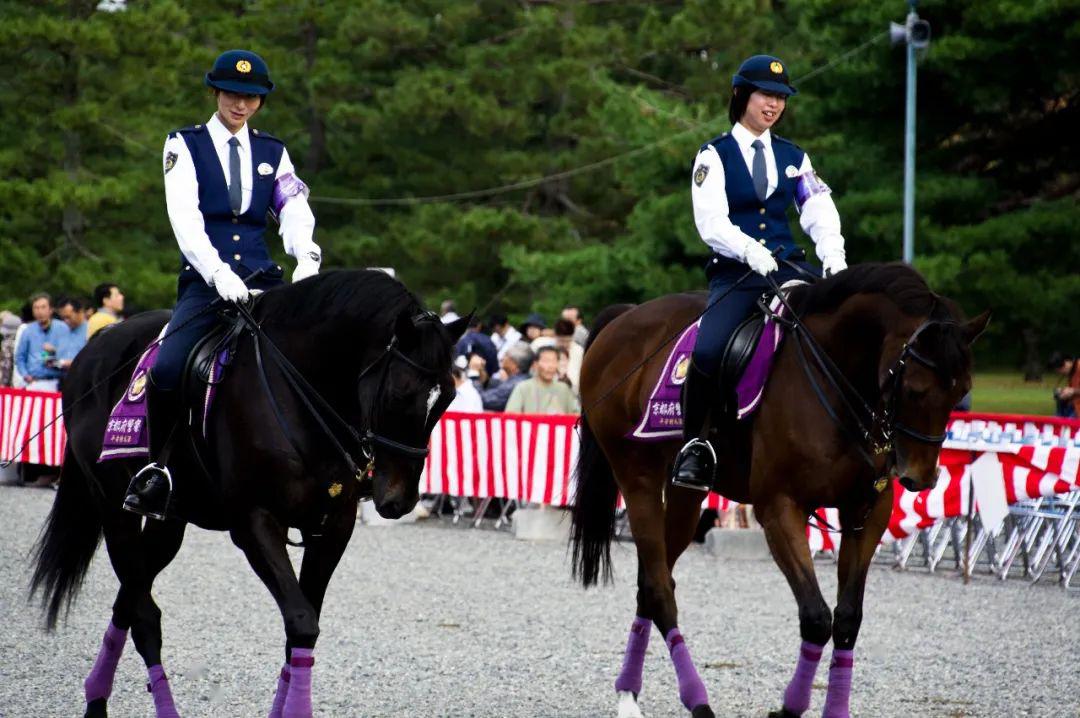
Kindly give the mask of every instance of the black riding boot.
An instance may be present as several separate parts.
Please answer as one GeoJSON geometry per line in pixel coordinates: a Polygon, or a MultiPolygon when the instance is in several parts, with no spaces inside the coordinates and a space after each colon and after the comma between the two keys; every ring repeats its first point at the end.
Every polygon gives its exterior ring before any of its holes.
{"type": "Polygon", "coordinates": [[[162,521],[167,514],[172,488],[171,475],[165,463],[167,457],[163,456],[178,422],[179,406],[179,390],[163,390],[152,385],[148,388],[149,394],[148,417],[150,436],[150,455],[153,460],[132,478],[122,507],[129,511],[162,521]]]}
{"type": "Polygon", "coordinates": [[[707,440],[709,416],[715,394],[713,376],[700,371],[692,361],[683,388],[683,399],[684,445],[676,459],[672,479],[674,485],[705,491],[711,490],[714,478],[716,459],[715,452],[707,440]]]}

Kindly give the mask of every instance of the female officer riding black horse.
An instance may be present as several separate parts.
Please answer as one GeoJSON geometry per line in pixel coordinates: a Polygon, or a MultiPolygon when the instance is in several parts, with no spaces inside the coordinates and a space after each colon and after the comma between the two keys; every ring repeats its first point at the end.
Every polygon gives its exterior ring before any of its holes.
{"type": "MultiPolygon", "coordinates": [[[[307,186],[297,177],[283,142],[246,124],[274,88],[266,63],[256,53],[234,49],[219,56],[204,80],[216,97],[217,110],[207,122],[171,132],[164,146],[164,184],[169,218],[181,252],[176,306],[150,375],[149,403],[151,457],[158,460],[176,421],[181,373],[190,350],[219,320],[207,307],[218,297],[228,302],[246,302],[252,289],[264,290],[282,283],[283,270],[270,257],[263,235],[268,211],[276,216],[286,252],[297,259],[293,282],[318,274],[321,260],[320,249],[311,238],[315,222],[307,201],[307,186]],[[249,286],[241,279],[257,273],[249,286]]],[[[166,515],[173,482],[168,468],[154,460],[133,478],[123,508],[161,520],[166,515]]]]}

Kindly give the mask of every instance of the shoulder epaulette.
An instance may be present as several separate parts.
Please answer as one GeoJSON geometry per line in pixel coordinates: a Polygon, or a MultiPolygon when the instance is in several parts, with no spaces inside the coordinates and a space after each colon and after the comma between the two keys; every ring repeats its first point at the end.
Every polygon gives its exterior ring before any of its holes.
{"type": "Polygon", "coordinates": [[[704,144],[699,148],[699,153],[709,147],[714,145],[724,139],[731,133],[725,132],[720,135],[710,140],[704,144]]]}
{"type": "Polygon", "coordinates": [[[179,128],[169,133],[169,137],[173,137],[179,134],[192,134],[202,132],[206,130],[206,126],[203,124],[195,124],[195,125],[179,128]]]}
{"type": "Polygon", "coordinates": [[[274,141],[280,144],[284,144],[283,140],[280,139],[264,131],[252,128],[250,130],[252,136],[256,138],[274,141]]]}
{"type": "Polygon", "coordinates": [[[773,141],[779,142],[791,146],[800,151],[803,149],[795,143],[785,138],[775,134],[773,134],[772,137],[773,141]]]}

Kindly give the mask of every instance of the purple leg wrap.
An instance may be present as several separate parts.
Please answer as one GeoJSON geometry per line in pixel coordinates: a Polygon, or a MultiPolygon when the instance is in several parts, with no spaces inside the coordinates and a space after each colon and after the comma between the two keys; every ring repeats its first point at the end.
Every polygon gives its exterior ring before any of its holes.
{"type": "Polygon", "coordinates": [[[834,649],[829,674],[829,679],[826,700],[823,712],[823,718],[850,718],[849,707],[853,669],[853,650],[844,650],[834,649]]]}
{"type": "Polygon", "coordinates": [[[283,718],[284,707],[290,683],[290,669],[288,665],[284,665],[279,675],[276,691],[271,709],[268,718],[283,718]]]}
{"type": "Polygon", "coordinates": [[[312,718],[311,681],[314,662],[313,649],[293,648],[290,657],[290,672],[289,687],[282,714],[282,718],[312,718]]]}
{"type": "Polygon", "coordinates": [[[665,638],[676,673],[680,697],[685,707],[690,710],[702,705],[708,705],[708,701],[706,689],[695,668],[687,646],[678,628],[672,628],[665,638]]]}
{"type": "Polygon", "coordinates": [[[637,695],[641,693],[642,683],[643,664],[651,631],[652,622],[639,616],[634,619],[631,626],[621,671],[615,682],[616,691],[629,691],[637,695]]]}
{"type": "Polygon", "coordinates": [[[85,698],[88,703],[101,698],[107,699],[111,693],[115,672],[126,642],[128,631],[119,629],[110,621],[94,665],[90,673],[84,681],[85,698]]]}
{"type": "Polygon", "coordinates": [[[783,703],[784,710],[799,716],[809,708],[813,681],[824,647],[803,640],[800,649],[800,653],[794,675],[784,692],[783,703]]]}
{"type": "Polygon", "coordinates": [[[159,664],[148,667],[148,675],[149,679],[147,689],[152,695],[155,706],[155,712],[156,718],[179,718],[169,686],[169,683],[162,666],[159,664]]]}

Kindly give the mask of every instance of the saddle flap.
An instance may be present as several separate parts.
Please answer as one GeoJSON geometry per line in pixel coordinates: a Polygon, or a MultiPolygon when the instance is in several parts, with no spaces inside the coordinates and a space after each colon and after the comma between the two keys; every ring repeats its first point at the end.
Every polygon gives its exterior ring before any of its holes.
{"type": "Polygon", "coordinates": [[[728,391],[733,390],[753,355],[762,334],[765,318],[764,313],[755,313],[740,324],[733,333],[728,342],[722,357],[721,366],[722,386],[727,387],[728,391]]]}

